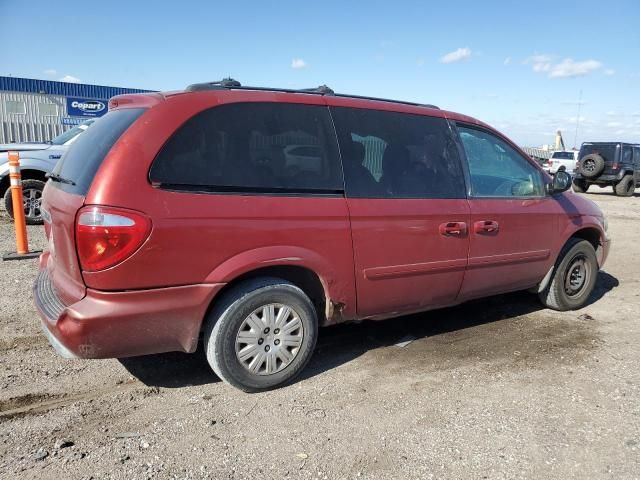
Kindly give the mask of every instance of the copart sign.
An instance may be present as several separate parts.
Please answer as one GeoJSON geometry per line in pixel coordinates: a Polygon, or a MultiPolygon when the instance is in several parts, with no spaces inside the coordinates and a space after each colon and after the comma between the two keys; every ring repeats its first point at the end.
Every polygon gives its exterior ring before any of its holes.
{"type": "Polygon", "coordinates": [[[75,98],[67,97],[67,113],[69,116],[92,117],[98,117],[104,115],[107,111],[107,100],[101,100],[81,98],[75,98]]]}

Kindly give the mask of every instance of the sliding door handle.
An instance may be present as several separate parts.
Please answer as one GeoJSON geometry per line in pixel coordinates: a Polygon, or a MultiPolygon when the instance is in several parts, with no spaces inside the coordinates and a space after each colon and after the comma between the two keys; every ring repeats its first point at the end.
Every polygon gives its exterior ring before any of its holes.
{"type": "Polygon", "coordinates": [[[478,234],[497,234],[499,230],[499,226],[498,222],[489,220],[478,221],[474,222],[474,232],[478,234]]]}

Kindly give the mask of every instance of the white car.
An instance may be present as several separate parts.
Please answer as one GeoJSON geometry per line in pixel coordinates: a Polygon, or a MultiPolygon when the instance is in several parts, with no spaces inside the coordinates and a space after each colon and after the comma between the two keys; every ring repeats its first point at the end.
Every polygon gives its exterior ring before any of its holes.
{"type": "Polygon", "coordinates": [[[0,199],[3,199],[6,211],[13,218],[13,213],[9,174],[8,151],[20,151],[20,162],[22,177],[23,197],[26,221],[27,224],[42,224],[42,219],[40,207],[42,193],[46,180],[46,174],[50,172],[69,147],[78,137],[82,133],[94,123],[97,119],[90,119],[61,134],[48,142],[18,143],[0,144],[0,199]]]}
{"type": "Polygon", "coordinates": [[[555,151],[550,159],[546,161],[543,167],[549,174],[555,174],[560,167],[561,166],[565,166],[566,172],[572,175],[574,175],[578,159],[579,151],[555,151]]]}

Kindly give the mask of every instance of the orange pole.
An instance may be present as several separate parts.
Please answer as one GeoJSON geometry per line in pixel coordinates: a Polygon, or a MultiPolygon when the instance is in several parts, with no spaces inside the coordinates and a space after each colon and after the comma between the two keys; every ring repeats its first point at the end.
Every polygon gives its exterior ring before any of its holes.
{"type": "Polygon", "coordinates": [[[10,182],[15,230],[16,232],[16,248],[17,254],[25,254],[29,253],[28,246],[28,242],[24,206],[23,194],[20,169],[19,152],[9,152],[8,155],[9,162],[10,182]]]}

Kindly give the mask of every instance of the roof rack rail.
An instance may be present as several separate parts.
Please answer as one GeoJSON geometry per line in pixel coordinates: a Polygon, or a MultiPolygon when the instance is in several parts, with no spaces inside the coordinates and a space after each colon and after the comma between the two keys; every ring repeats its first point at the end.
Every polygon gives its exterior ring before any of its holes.
{"type": "Polygon", "coordinates": [[[219,89],[240,88],[242,84],[238,81],[229,77],[223,79],[219,81],[200,83],[192,84],[187,86],[186,91],[198,91],[215,89],[219,89]]]}
{"type": "Polygon", "coordinates": [[[331,88],[326,85],[321,85],[315,88],[295,89],[244,86],[238,81],[229,77],[219,81],[191,84],[185,89],[190,92],[199,91],[220,89],[239,90],[270,91],[274,92],[293,93],[299,93],[323,95],[330,95],[345,98],[349,98],[378,101],[430,108],[439,109],[437,106],[430,104],[424,104],[413,102],[374,97],[344,94],[336,94],[331,88]]]}
{"type": "Polygon", "coordinates": [[[323,95],[335,95],[335,93],[331,88],[324,84],[317,87],[313,88],[300,89],[299,91],[306,93],[315,93],[323,95]]]}
{"type": "Polygon", "coordinates": [[[346,94],[334,94],[338,97],[359,99],[376,101],[396,103],[406,105],[430,108],[435,109],[441,109],[437,106],[432,104],[426,104],[414,102],[400,100],[390,99],[378,97],[373,97],[356,95],[346,94]]]}
{"type": "Polygon", "coordinates": [[[186,90],[191,92],[196,91],[223,89],[265,91],[269,91],[289,93],[303,93],[325,95],[333,95],[334,91],[326,85],[322,85],[314,88],[296,89],[262,87],[242,86],[240,82],[231,78],[225,78],[219,81],[192,84],[187,86],[186,90]]]}

